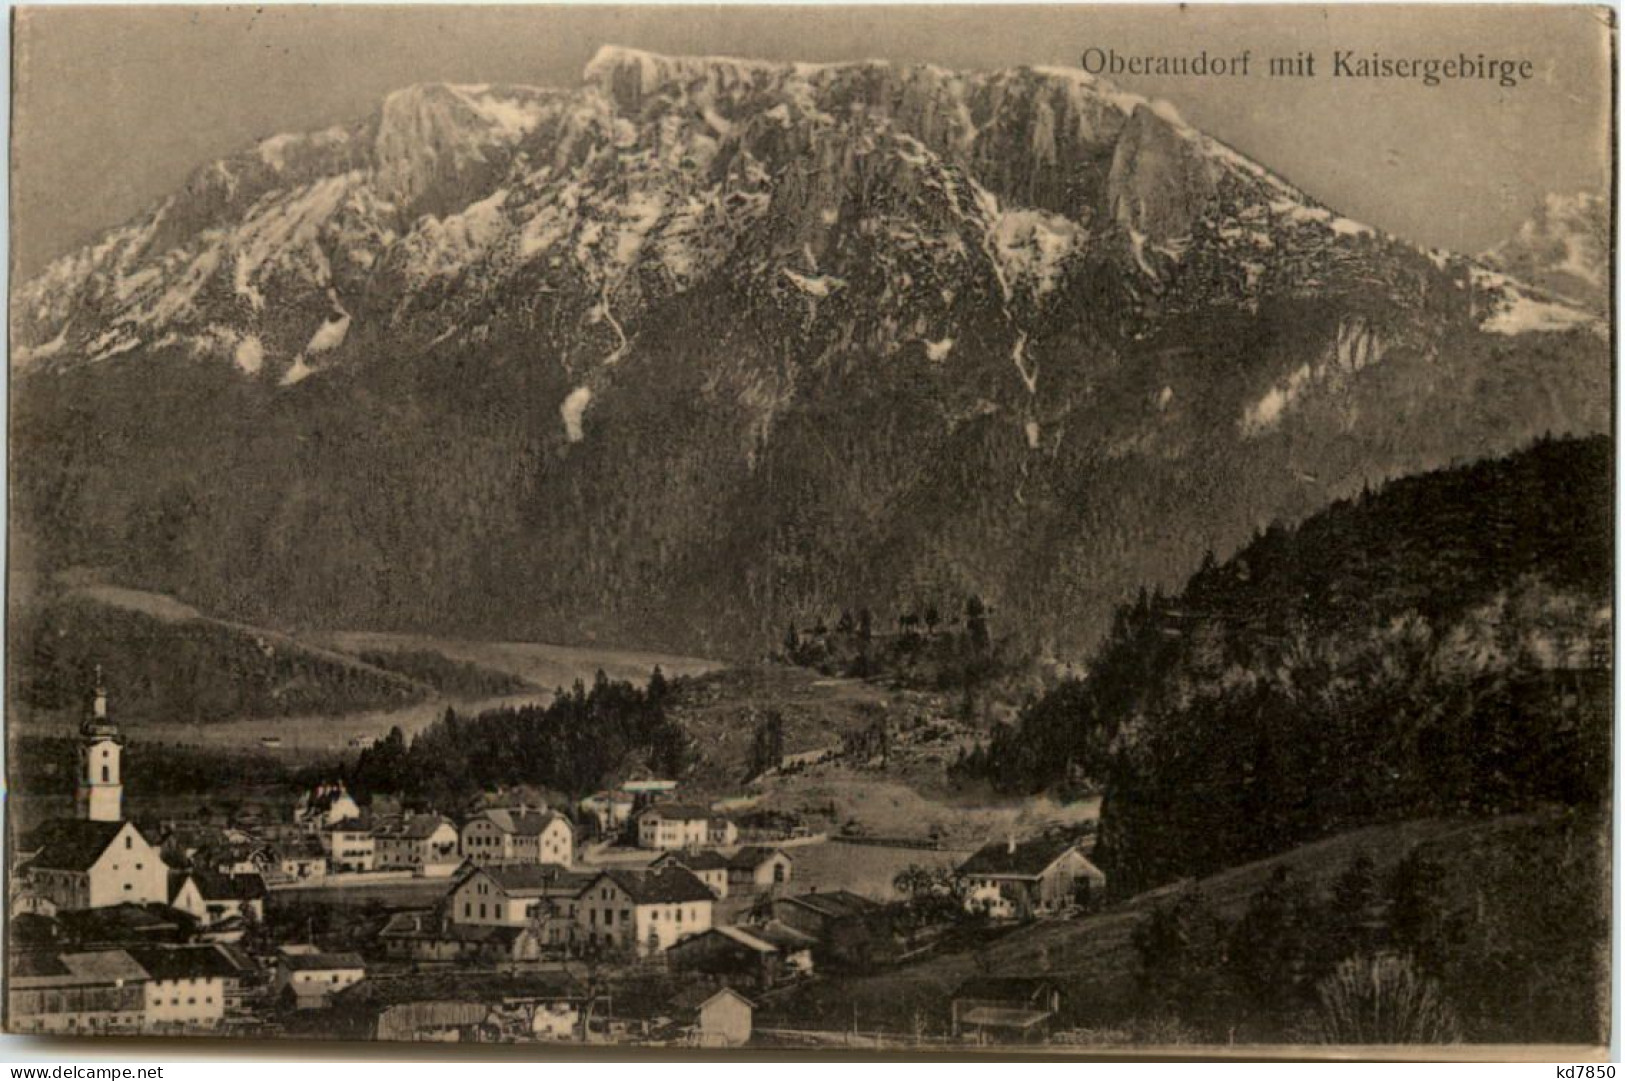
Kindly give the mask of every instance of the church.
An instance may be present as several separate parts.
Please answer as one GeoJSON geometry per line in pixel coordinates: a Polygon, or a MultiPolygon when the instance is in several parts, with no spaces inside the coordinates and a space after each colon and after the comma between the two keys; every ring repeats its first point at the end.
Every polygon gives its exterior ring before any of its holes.
{"type": "Polygon", "coordinates": [[[50,820],[21,841],[19,875],[38,910],[67,911],[125,904],[168,903],[168,868],[159,853],[134,824],[123,817],[121,776],[123,736],[108,714],[107,697],[99,672],[94,697],[80,731],[76,795],[77,818],[50,820]]]}

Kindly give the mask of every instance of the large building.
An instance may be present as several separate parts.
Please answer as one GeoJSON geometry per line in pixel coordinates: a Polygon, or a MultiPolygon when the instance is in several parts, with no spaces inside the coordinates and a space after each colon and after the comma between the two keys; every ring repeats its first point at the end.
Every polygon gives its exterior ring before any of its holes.
{"type": "Polygon", "coordinates": [[[984,846],[958,867],[956,872],[965,884],[966,908],[983,912],[995,918],[1026,918],[1058,910],[1104,891],[1105,875],[1083,855],[1071,838],[1046,835],[1019,843],[1012,838],[984,846]]]}
{"type": "Polygon", "coordinates": [[[11,960],[7,984],[7,1030],[17,1033],[84,1034],[136,1033],[143,1027],[146,1007],[145,990],[148,974],[124,949],[113,949],[55,954],[22,954],[11,960]]]}
{"type": "Polygon", "coordinates": [[[151,845],[133,823],[64,819],[48,822],[24,839],[19,846],[25,862],[18,869],[33,894],[50,902],[59,911],[105,907],[127,903],[165,903],[169,902],[168,869],[157,849],[151,845]]]}
{"type": "Polygon", "coordinates": [[[93,700],[80,732],[76,794],[78,818],[49,821],[20,842],[18,877],[26,881],[28,892],[60,912],[125,904],[168,903],[169,899],[168,868],[159,851],[134,824],[122,819],[122,735],[108,714],[106,694],[99,668],[93,700]]]}
{"type": "Polygon", "coordinates": [[[570,821],[561,815],[522,809],[487,809],[468,821],[461,830],[460,847],[463,858],[477,863],[526,863],[571,866],[574,860],[574,830],[570,821]]]}
{"type": "Polygon", "coordinates": [[[379,870],[408,869],[425,876],[450,875],[459,866],[459,832],[449,819],[437,814],[412,814],[381,822],[374,828],[375,864],[379,870]]]}
{"type": "Polygon", "coordinates": [[[698,806],[674,803],[651,805],[636,816],[639,848],[674,850],[732,846],[738,839],[737,827],[729,819],[698,806]]]}
{"type": "MultiPolygon", "coordinates": [[[[451,922],[462,925],[519,927],[559,920],[566,924],[574,917],[577,897],[592,879],[591,875],[575,873],[557,864],[508,864],[504,865],[470,865],[453,885],[446,902],[446,915],[451,922]]],[[[561,933],[547,935],[550,943],[563,941],[565,936],[561,933]]]]}
{"type": "Polygon", "coordinates": [[[597,875],[581,893],[576,907],[578,931],[589,945],[632,951],[640,955],[659,954],[686,936],[710,930],[712,923],[714,896],[711,890],[693,874],[679,866],[656,871],[606,870],[597,875]]]}

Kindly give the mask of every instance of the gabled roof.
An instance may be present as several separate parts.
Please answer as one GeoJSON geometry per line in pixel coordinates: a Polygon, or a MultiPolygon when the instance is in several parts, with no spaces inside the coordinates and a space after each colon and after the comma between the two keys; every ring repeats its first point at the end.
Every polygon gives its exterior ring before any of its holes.
{"type": "Polygon", "coordinates": [[[146,983],[146,972],[125,949],[92,949],[84,953],[32,954],[28,972],[10,972],[13,982],[22,983],[26,980],[36,980],[62,985],[75,985],[79,983],[146,983]]]}
{"type": "Polygon", "coordinates": [[[380,938],[391,939],[479,943],[495,941],[508,944],[531,930],[527,927],[509,927],[493,925],[475,925],[446,922],[434,913],[425,911],[405,911],[393,914],[379,933],[380,938]]]}
{"type": "Polygon", "coordinates": [[[292,971],[316,971],[365,969],[365,962],[359,955],[352,952],[335,952],[291,953],[284,952],[280,957],[280,962],[292,971]]]}
{"type": "Polygon", "coordinates": [[[105,822],[74,819],[58,819],[46,823],[31,833],[20,846],[25,851],[38,851],[29,867],[39,869],[85,872],[95,863],[127,825],[132,825],[124,821],[105,822]]]}
{"type": "Polygon", "coordinates": [[[713,931],[752,951],[765,954],[779,952],[777,947],[743,928],[735,926],[712,927],[713,931]]]}
{"type": "Polygon", "coordinates": [[[267,894],[263,878],[257,874],[236,874],[230,875],[201,871],[191,874],[200,894],[206,900],[222,900],[249,901],[263,898],[267,894]]]}
{"type": "Polygon", "coordinates": [[[123,942],[178,933],[192,929],[196,924],[195,918],[168,905],[155,903],[143,904],[129,902],[111,906],[59,912],[57,918],[69,938],[79,941],[104,941],[123,942]]]}
{"type": "Polygon", "coordinates": [[[866,897],[843,890],[800,894],[783,898],[785,902],[796,904],[830,918],[840,918],[863,915],[879,907],[878,903],[866,897]]]}
{"type": "Polygon", "coordinates": [[[1062,856],[1075,848],[1075,840],[1064,836],[1043,836],[1011,845],[1009,841],[999,841],[986,844],[958,867],[958,873],[970,875],[1021,877],[1038,877],[1062,856]]]}
{"type": "Polygon", "coordinates": [[[582,989],[568,973],[552,971],[512,973],[473,971],[405,974],[387,979],[365,981],[341,991],[336,1000],[348,1004],[365,1004],[375,1008],[411,1002],[469,1002],[487,1005],[505,1000],[567,1001],[579,997],[582,989]]]}
{"type": "Polygon", "coordinates": [[[668,866],[657,870],[635,871],[618,869],[606,870],[587,884],[606,878],[612,881],[629,895],[635,904],[662,904],[713,901],[714,896],[710,889],[690,871],[680,866],[668,866]]]}
{"type": "Polygon", "coordinates": [[[548,830],[555,820],[562,821],[568,826],[568,820],[550,812],[516,812],[503,808],[484,810],[475,820],[482,818],[489,821],[503,832],[519,836],[539,836],[548,830]]]}
{"type": "Polygon", "coordinates": [[[518,897],[551,895],[555,896],[576,895],[597,877],[593,873],[577,872],[558,864],[544,863],[540,864],[495,864],[470,867],[456,882],[457,887],[478,874],[488,875],[507,895],[518,897]]]}
{"type": "Polygon", "coordinates": [[[1016,1007],[1024,1007],[1033,1003],[1047,992],[1055,988],[1055,982],[1047,977],[1033,976],[979,976],[966,979],[952,992],[952,998],[1000,1002],[1016,1007]]]}
{"type": "Polygon", "coordinates": [[[406,840],[424,840],[431,837],[442,828],[455,828],[448,818],[436,814],[415,814],[380,824],[375,830],[375,836],[406,840]]]}
{"type": "Polygon", "coordinates": [[[127,951],[153,980],[162,981],[193,979],[233,978],[239,975],[239,969],[213,945],[161,947],[157,946],[133,947],[127,951]]]}
{"type": "Polygon", "coordinates": [[[656,865],[662,866],[673,865],[683,867],[695,872],[710,870],[726,870],[730,865],[730,859],[711,849],[689,853],[669,853],[656,860],[656,865]]]}
{"type": "Polygon", "coordinates": [[[765,846],[745,846],[738,849],[727,861],[730,868],[738,870],[753,870],[774,857],[781,857],[793,863],[793,857],[779,849],[765,846]]]}
{"type": "Polygon", "coordinates": [[[704,820],[708,822],[717,817],[708,809],[696,805],[671,802],[654,804],[640,812],[638,816],[640,820],[650,817],[678,821],[704,820]]]}
{"type": "Polygon", "coordinates": [[[313,836],[305,835],[277,842],[273,849],[278,860],[297,859],[321,859],[327,856],[318,839],[313,836]]]}
{"type": "Polygon", "coordinates": [[[726,987],[716,990],[706,987],[692,987],[682,992],[669,1001],[673,1009],[681,1013],[697,1013],[717,999],[730,997],[737,1000],[749,1008],[754,1009],[755,1004],[733,989],[726,987]]]}
{"type": "Polygon", "coordinates": [[[798,952],[816,945],[819,939],[774,919],[765,925],[750,928],[750,933],[784,951],[791,952],[798,952]]]}

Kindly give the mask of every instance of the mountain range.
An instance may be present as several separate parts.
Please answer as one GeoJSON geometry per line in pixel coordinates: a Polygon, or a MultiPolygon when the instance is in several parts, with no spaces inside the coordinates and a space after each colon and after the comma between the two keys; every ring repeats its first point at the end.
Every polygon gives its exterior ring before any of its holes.
{"type": "Polygon", "coordinates": [[[1117,603],[1141,587],[1181,582],[1209,551],[1227,555],[1273,520],[1296,520],[1377,480],[1511,451],[1540,435],[1608,431],[1610,380],[1607,323],[1567,277],[1553,277],[1549,225],[1481,260],[1421,247],[1349,219],[1156,103],[1069,68],[969,72],[882,63],[781,64],[603,48],[574,89],[426,84],[391,93],[370,117],[320,132],[277,136],[196,170],[181,190],[20,286],[13,302],[14,561],[36,581],[77,566],[229,616],[279,625],[425,629],[738,655],[762,651],[791,623],[867,606],[882,620],[980,595],[996,629],[1048,654],[1075,657],[1100,638],[1117,603]]]}

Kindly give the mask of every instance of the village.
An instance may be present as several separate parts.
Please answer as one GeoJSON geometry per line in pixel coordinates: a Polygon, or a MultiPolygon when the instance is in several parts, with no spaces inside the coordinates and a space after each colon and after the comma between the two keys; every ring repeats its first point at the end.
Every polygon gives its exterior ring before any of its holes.
{"type": "MultiPolygon", "coordinates": [[[[459,816],[405,811],[390,799],[357,800],[337,778],[301,794],[285,822],[246,812],[236,820],[137,822],[126,817],[122,778],[126,744],[99,676],[80,730],[74,816],[47,821],[17,841],[10,887],[12,957],[6,1011],[15,1032],[270,1035],[415,1041],[603,1042],[720,1047],[837,1040],[843,1033],[782,1028],[776,1004],[812,984],[901,965],[932,952],[959,949],[1036,920],[1066,919],[1099,906],[1106,879],[1088,858],[1088,831],[1012,832],[951,863],[908,860],[883,888],[844,888],[809,872],[815,854],[839,847],[856,854],[864,839],[832,839],[797,828],[740,827],[723,806],[692,802],[675,780],[632,778],[563,807],[525,799],[459,816]]],[[[1060,993],[1043,978],[990,975],[966,981],[943,999],[930,1027],[942,1041],[1003,1043],[1060,1038],[1060,993]]]]}

